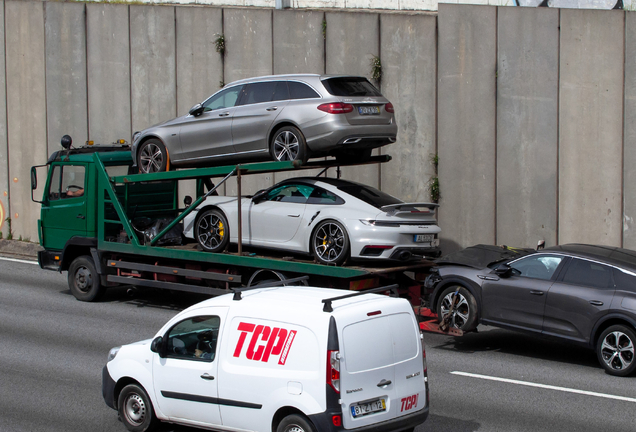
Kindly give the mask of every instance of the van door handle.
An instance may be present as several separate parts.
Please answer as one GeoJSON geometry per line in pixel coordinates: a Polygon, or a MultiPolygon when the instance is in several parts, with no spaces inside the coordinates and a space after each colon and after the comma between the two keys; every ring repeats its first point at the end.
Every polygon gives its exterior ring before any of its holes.
{"type": "Polygon", "coordinates": [[[272,107],[270,107],[265,110],[269,111],[273,111],[277,110],[278,107],[276,106],[272,107]]]}
{"type": "Polygon", "coordinates": [[[590,300],[589,303],[596,306],[603,306],[604,303],[602,301],[594,300],[590,300]]]}
{"type": "Polygon", "coordinates": [[[544,294],[544,292],[542,291],[530,291],[530,294],[535,295],[536,295],[540,296],[544,294]]]}
{"type": "Polygon", "coordinates": [[[378,387],[385,387],[391,384],[392,382],[391,380],[387,380],[383,379],[380,383],[377,384],[378,387]]]}
{"type": "Polygon", "coordinates": [[[225,113],[220,113],[219,116],[220,117],[230,116],[228,115],[231,113],[227,112],[223,112],[225,113]]]}
{"type": "Polygon", "coordinates": [[[85,219],[85,216],[81,214],[79,214],[78,213],[77,218],[81,219],[85,219]]]}
{"type": "Polygon", "coordinates": [[[207,373],[203,373],[205,374],[201,375],[201,378],[207,380],[215,380],[213,379],[215,378],[207,373]]]}

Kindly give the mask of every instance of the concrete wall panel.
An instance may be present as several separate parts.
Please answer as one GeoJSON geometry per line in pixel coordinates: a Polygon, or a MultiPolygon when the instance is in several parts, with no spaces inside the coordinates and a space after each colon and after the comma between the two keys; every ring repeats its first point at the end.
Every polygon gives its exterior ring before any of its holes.
{"type": "Polygon", "coordinates": [[[176,117],[177,112],[176,71],[175,8],[170,6],[130,6],[130,31],[131,93],[132,125],[133,131],[141,130],[163,121],[176,117]]]}
{"type": "Polygon", "coordinates": [[[614,245],[620,245],[622,238],[622,167],[624,32],[624,11],[590,11],[561,9],[560,99],[559,164],[559,244],[574,242],[614,245]]]}
{"type": "MultiPolygon", "coordinates": [[[[326,74],[347,74],[371,77],[371,62],[374,56],[380,56],[379,35],[379,15],[374,13],[344,13],[326,13],[326,74]]],[[[367,165],[360,167],[348,167],[342,169],[343,178],[355,180],[378,188],[380,168],[376,165],[367,165]]],[[[377,149],[374,154],[378,154],[377,149]]]]}
{"type": "MultiPolygon", "coordinates": [[[[5,220],[9,215],[9,174],[8,155],[6,113],[6,77],[5,73],[0,72],[0,234],[4,239],[9,234],[8,226],[5,220]]],[[[0,40],[4,40],[5,31],[4,8],[4,0],[0,1],[0,40]]],[[[5,71],[5,48],[4,44],[0,44],[0,71],[5,71]]]]}
{"type": "Polygon", "coordinates": [[[429,185],[431,178],[435,176],[435,168],[431,160],[436,151],[435,123],[436,119],[436,16],[381,15],[381,48],[383,69],[382,93],[394,104],[399,131],[397,142],[382,148],[382,152],[392,156],[393,160],[381,167],[381,182],[382,190],[408,202],[430,201],[429,185]]]}
{"type": "Polygon", "coordinates": [[[545,240],[547,245],[556,245],[557,221],[557,159],[558,137],[558,101],[559,11],[546,8],[521,9],[502,7],[498,12],[497,135],[497,243],[516,246],[533,247],[538,240],[545,240]]]}
{"type": "Polygon", "coordinates": [[[130,80],[129,10],[129,6],[125,5],[95,4],[86,4],[87,19],[87,59],[89,126],[89,139],[102,143],[109,143],[119,138],[123,138],[131,141],[130,80]]]}
{"type": "Polygon", "coordinates": [[[60,140],[63,135],[68,134],[73,138],[76,145],[84,143],[88,138],[87,80],[86,73],[86,40],[85,5],[76,3],[59,3],[46,2],[45,6],[46,18],[45,26],[46,42],[46,88],[48,147],[49,152],[61,149],[60,140]]]}
{"type": "MultiPolygon", "coordinates": [[[[278,10],[273,12],[273,72],[277,74],[298,73],[312,73],[323,74],[325,70],[325,39],[323,35],[323,27],[324,13],[316,11],[306,11],[278,10]]],[[[313,176],[319,173],[319,170],[304,170],[300,174],[295,172],[274,173],[274,182],[300,175],[313,176]]]]}
{"type": "Polygon", "coordinates": [[[627,12],[625,26],[625,60],[624,131],[624,154],[623,171],[624,175],[623,184],[624,197],[623,224],[623,247],[636,250],[636,190],[633,186],[636,182],[636,64],[636,15],[627,12]]]}
{"type": "Polygon", "coordinates": [[[439,16],[438,67],[438,131],[439,175],[441,195],[439,221],[442,231],[442,250],[447,253],[459,248],[479,243],[495,244],[495,149],[496,101],[495,96],[496,44],[496,8],[479,6],[440,4],[439,16]]]}
{"type": "Polygon", "coordinates": [[[30,178],[30,166],[45,163],[48,157],[47,145],[45,87],[45,55],[44,2],[16,2],[10,1],[5,4],[6,69],[7,97],[7,114],[10,188],[9,193],[11,199],[9,208],[14,238],[28,238],[34,241],[38,239],[37,221],[39,214],[39,205],[31,201],[30,178]]]}
{"type": "MultiPolygon", "coordinates": [[[[224,68],[225,83],[241,79],[273,74],[272,17],[272,10],[240,9],[225,9],[224,14],[224,30],[226,45],[226,54],[224,68]]],[[[242,194],[250,194],[274,184],[274,174],[245,176],[242,182],[242,194]]],[[[237,193],[235,181],[231,180],[227,183],[226,192],[229,196],[237,193]]]]}

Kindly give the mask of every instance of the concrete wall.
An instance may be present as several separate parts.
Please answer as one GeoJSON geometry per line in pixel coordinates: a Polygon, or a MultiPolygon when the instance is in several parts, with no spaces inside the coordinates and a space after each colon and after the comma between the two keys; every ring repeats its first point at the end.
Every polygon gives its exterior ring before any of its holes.
{"type": "Polygon", "coordinates": [[[439,222],[444,234],[443,247],[448,251],[462,246],[483,243],[493,244],[495,240],[496,140],[496,28],[497,9],[492,7],[440,5],[438,55],[438,133],[439,177],[441,192],[439,222]]]}
{"type": "Polygon", "coordinates": [[[541,239],[554,246],[557,240],[557,177],[558,111],[559,11],[546,8],[527,9],[515,8],[499,8],[498,14],[497,115],[497,226],[496,239],[499,244],[532,246],[527,242],[541,239]]]}
{"type": "MultiPolygon", "coordinates": [[[[8,158],[6,112],[6,102],[2,103],[1,101],[6,101],[6,79],[5,74],[0,73],[0,234],[5,238],[9,233],[8,226],[5,220],[9,215],[9,183],[8,158]]],[[[4,7],[4,0],[0,1],[0,34],[3,41],[5,32],[4,7]]],[[[4,44],[0,44],[0,71],[5,70],[5,49],[4,44]]]]}
{"type": "Polygon", "coordinates": [[[632,187],[636,184],[636,136],[636,14],[626,14],[625,29],[625,75],[624,131],[623,146],[624,150],[623,171],[623,197],[624,207],[622,216],[623,220],[623,244],[625,248],[636,249],[636,188],[632,187]]]}

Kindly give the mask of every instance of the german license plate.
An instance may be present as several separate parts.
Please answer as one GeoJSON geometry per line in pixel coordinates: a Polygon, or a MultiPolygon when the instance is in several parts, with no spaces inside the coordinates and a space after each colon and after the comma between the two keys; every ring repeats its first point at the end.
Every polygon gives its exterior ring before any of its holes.
{"type": "Polygon", "coordinates": [[[357,404],[351,406],[351,413],[354,418],[363,416],[377,412],[384,411],[386,410],[386,405],[385,400],[386,399],[382,398],[377,400],[365,403],[357,404]]]}
{"type": "Polygon", "coordinates": [[[380,107],[378,106],[358,106],[358,111],[360,115],[379,115],[380,113],[380,107]]]}
{"type": "Polygon", "coordinates": [[[414,235],[414,242],[418,243],[427,242],[429,243],[433,241],[434,239],[434,234],[421,234],[419,235],[414,235]]]}

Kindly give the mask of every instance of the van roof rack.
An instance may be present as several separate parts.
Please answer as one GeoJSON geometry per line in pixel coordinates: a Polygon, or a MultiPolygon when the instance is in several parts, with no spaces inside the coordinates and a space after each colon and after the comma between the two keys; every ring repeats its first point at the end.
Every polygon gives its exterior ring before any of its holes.
{"type": "Polygon", "coordinates": [[[264,288],[281,286],[286,286],[287,284],[299,282],[308,280],[310,276],[306,275],[306,276],[275,281],[260,283],[252,286],[232,288],[233,295],[233,300],[237,301],[242,299],[241,294],[242,292],[260,288],[264,288]]]}
{"type": "Polygon", "coordinates": [[[390,290],[392,292],[392,296],[397,296],[398,294],[397,290],[400,286],[397,284],[390,285],[361,291],[355,293],[336,297],[321,300],[324,304],[323,311],[326,312],[333,312],[332,303],[334,301],[349,298],[366,294],[382,292],[390,290]]]}

